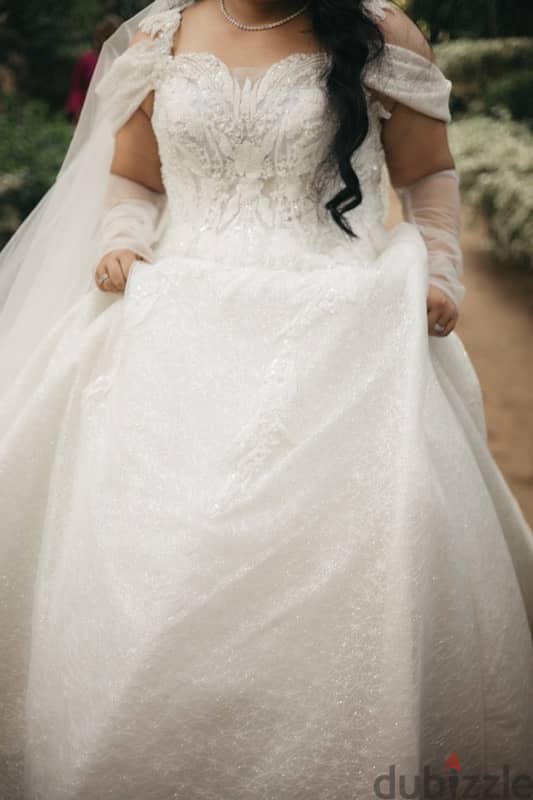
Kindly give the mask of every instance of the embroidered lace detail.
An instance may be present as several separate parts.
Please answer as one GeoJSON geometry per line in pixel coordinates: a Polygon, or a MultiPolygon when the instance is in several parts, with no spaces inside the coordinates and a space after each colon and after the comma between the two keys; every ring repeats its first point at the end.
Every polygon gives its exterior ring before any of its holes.
{"type": "Polygon", "coordinates": [[[181,10],[190,3],[188,2],[183,2],[173,8],[150,15],[141,22],[139,29],[143,32],[154,38],[158,39],[162,52],[169,53],[172,49],[173,37],[181,22],[181,10]]]}
{"type": "MultiPolygon", "coordinates": [[[[326,53],[295,53],[268,67],[253,82],[249,77],[241,84],[229,68],[213,54],[196,52],[167,56],[158,82],[152,123],[158,140],[172,223],[165,249],[185,255],[227,257],[254,261],[258,251],[273,253],[273,235],[280,244],[279,257],[290,258],[292,248],[282,232],[290,230],[292,244],[298,240],[307,253],[311,244],[317,252],[332,252],[345,238],[323,206],[341,184],[333,178],[325,196],[319,196],[315,188],[316,171],[334,134],[334,123],[327,111],[327,100],[323,82],[326,53]],[[233,239],[238,245],[238,253],[229,246],[233,239]]],[[[380,139],[380,106],[368,96],[371,126],[368,138],[353,158],[363,186],[364,203],[349,217],[353,227],[361,234],[383,216],[382,197],[379,190],[384,160],[380,139]]]]}

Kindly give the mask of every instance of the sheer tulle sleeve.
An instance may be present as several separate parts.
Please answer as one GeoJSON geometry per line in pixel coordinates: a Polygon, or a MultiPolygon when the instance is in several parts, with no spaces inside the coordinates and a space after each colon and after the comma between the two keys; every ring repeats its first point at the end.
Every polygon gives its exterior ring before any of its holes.
{"type": "Polygon", "coordinates": [[[385,37],[385,47],[382,55],[369,63],[365,71],[364,80],[366,88],[390,100],[404,105],[426,115],[445,122],[450,122],[449,102],[452,85],[432,59],[431,49],[422,33],[403,12],[391,5],[380,0],[370,0],[367,6],[367,10],[383,30],[385,37]]]}
{"type": "Polygon", "coordinates": [[[165,195],[152,191],[138,182],[111,173],[106,197],[100,232],[100,257],[118,250],[131,250],[141,259],[148,262],[154,262],[153,246],[160,217],[165,205],[165,195]]]}
{"type": "Polygon", "coordinates": [[[429,283],[443,291],[458,307],[464,299],[465,289],[461,280],[464,272],[462,252],[460,245],[461,219],[461,207],[459,183],[459,177],[456,170],[445,170],[430,175],[417,181],[410,185],[396,189],[401,202],[405,220],[416,225],[426,244],[428,252],[428,261],[429,283]]]}

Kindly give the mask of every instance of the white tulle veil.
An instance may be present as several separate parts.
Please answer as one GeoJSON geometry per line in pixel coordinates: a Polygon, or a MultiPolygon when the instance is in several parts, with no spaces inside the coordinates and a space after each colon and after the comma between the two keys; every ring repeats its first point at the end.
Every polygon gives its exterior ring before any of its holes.
{"type": "Polygon", "coordinates": [[[0,396],[7,390],[25,366],[35,349],[66,311],[85,293],[94,286],[94,271],[97,261],[98,241],[97,232],[114,149],[114,136],[111,122],[99,105],[96,88],[118,57],[127,49],[141,22],[147,15],[172,8],[176,0],[157,0],[122,25],[103,47],[88,93],[85,105],[68,152],[54,184],[0,254],[0,396]]]}

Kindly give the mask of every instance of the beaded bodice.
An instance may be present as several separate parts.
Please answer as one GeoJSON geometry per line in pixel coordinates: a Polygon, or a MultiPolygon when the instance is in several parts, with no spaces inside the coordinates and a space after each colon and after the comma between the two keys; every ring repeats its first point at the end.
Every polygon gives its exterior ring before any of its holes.
{"type": "MultiPolygon", "coordinates": [[[[160,249],[203,257],[256,262],[259,252],[264,260],[271,256],[281,266],[293,253],[292,262],[326,252],[334,262],[337,251],[344,260],[347,247],[364,257],[374,255],[384,230],[386,195],[383,182],[385,158],[381,140],[381,121],[389,115],[371,91],[386,85],[403,101],[411,94],[423,112],[436,107],[441,115],[447,114],[448,84],[441,74],[428,73],[428,62],[399,48],[388,48],[389,70],[367,72],[365,87],[370,128],[363,144],[354,153],[351,160],[361,184],[363,203],[344,215],[359,238],[350,240],[335,223],[325,205],[344,185],[335,167],[320,171],[336,128],[335,119],[328,106],[325,82],[331,55],[324,51],[294,53],[264,68],[241,67],[231,68],[211,52],[173,52],[173,41],[184,8],[196,0],[181,0],[171,8],[146,16],[140,27],[149,37],[129,49],[116,62],[99,87],[105,113],[119,124],[138,106],[142,92],[154,91],[153,130],[157,139],[168,202],[168,222],[160,249]]],[[[375,14],[379,14],[384,2],[376,0],[375,14]]]]}
{"type": "MultiPolygon", "coordinates": [[[[168,196],[169,218],[167,247],[194,254],[256,260],[258,253],[272,252],[273,236],[283,241],[286,255],[287,240],[316,252],[328,252],[348,241],[323,205],[343,184],[332,176],[320,190],[314,181],[334,132],[332,117],[328,112],[324,81],[329,55],[323,51],[292,54],[264,68],[231,68],[212,53],[196,52],[174,55],[165,38],[174,33],[180,11],[175,9],[145,20],[144,31],[163,37],[154,88],[155,98],[152,125],[159,144],[163,179],[168,196]]],[[[372,129],[353,161],[363,188],[363,204],[348,216],[353,228],[362,237],[384,218],[383,200],[380,185],[384,160],[380,139],[380,105],[368,96],[372,129]]]]}

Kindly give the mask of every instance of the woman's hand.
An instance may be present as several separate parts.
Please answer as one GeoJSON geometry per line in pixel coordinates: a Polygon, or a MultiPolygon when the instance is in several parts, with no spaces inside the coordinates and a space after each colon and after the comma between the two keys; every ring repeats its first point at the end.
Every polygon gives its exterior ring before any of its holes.
{"type": "Polygon", "coordinates": [[[454,302],[443,292],[437,287],[430,284],[427,297],[428,327],[428,331],[429,335],[444,337],[448,335],[455,328],[458,318],[458,310],[454,302]]]}
{"type": "Polygon", "coordinates": [[[105,292],[120,293],[124,291],[130,269],[133,263],[138,260],[144,260],[135,253],[129,250],[115,250],[103,257],[96,269],[95,276],[95,280],[97,285],[100,290],[105,292]]]}

